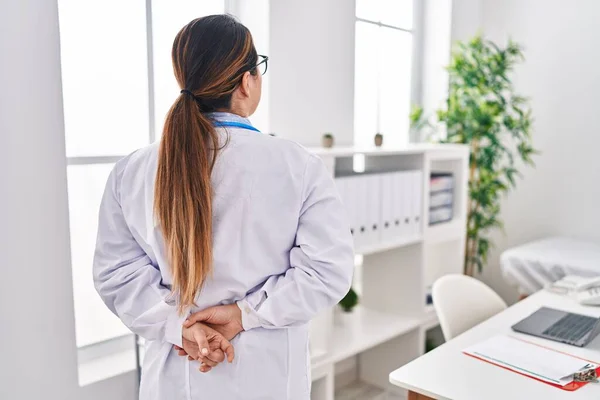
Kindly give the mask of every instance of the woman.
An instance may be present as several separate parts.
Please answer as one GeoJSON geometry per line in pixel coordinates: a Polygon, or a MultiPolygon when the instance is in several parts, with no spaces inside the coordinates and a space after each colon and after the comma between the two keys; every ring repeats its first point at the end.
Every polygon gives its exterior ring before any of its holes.
{"type": "Polygon", "coordinates": [[[309,399],[310,377],[307,324],[318,312],[335,304],[348,291],[353,267],[352,240],[334,184],[320,160],[295,143],[259,133],[246,118],[256,110],[261,96],[261,69],[266,71],[266,57],[258,57],[248,30],[230,16],[216,15],[194,20],[184,27],[175,38],[172,54],[175,75],[182,91],[166,118],[161,142],[137,151],[117,163],[109,177],[100,212],[98,237],[94,265],[95,286],[108,307],[134,332],[147,340],[139,399],[236,399],[309,399]],[[185,318],[198,311],[185,325],[185,318]],[[198,321],[212,323],[212,328],[198,321]]]}

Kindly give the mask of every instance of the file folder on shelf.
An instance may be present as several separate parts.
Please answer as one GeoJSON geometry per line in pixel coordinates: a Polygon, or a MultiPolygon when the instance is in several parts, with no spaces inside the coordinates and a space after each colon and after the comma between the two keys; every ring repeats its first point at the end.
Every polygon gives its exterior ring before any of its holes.
{"type": "Polygon", "coordinates": [[[411,234],[415,236],[421,233],[422,209],[422,204],[423,200],[422,193],[422,185],[423,175],[421,171],[417,170],[415,171],[411,171],[411,227],[411,234]]]}
{"type": "Polygon", "coordinates": [[[453,210],[452,206],[444,206],[433,209],[430,209],[429,214],[430,214],[429,219],[429,225],[434,225],[439,223],[450,222],[453,218],[453,210]]]}
{"type": "Polygon", "coordinates": [[[381,241],[380,228],[381,224],[380,217],[380,199],[381,195],[380,174],[365,175],[367,186],[367,205],[366,209],[367,219],[367,236],[366,245],[372,245],[376,244],[381,241]]]}
{"type": "Polygon", "coordinates": [[[400,233],[401,237],[409,237],[412,233],[412,204],[414,196],[412,185],[412,171],[405,171],[400,174],[401,187],[402,195],[402,212],[401,216],[402,218],[401,229],[400,233]]]}
{"type": "Polygon", "coordinates": [[[383,242],[393,240],[395,236],[394,229],[394,201],[393,197],[394,191],[394,185],[393,174],[389,173],[381,174],[380,181],[381,194],[380,203],[381,214],[380,218],[381,230],[381,238],[383,242]]]}
{"type": "Polygon", "coordinates": [[[452,191],[438,191],[440,192],[431,193],[430,198],[430,205],[429,203],[430,208],[435,208],[443,206],[447,206],[452,205],[453,201],[453,195],[452,191]]]}
{"type": "Polygon", "coordinates": [[[348,177],[343,179],[347,180],[345,186],[345,191],[348,201],[351,225],[351,231],[353,235],[355,248],[358,248],[361,242],[360,225],[358,209],[360,205],[357,196],[357,188],[356,177],[348,177]]]}
{"type": "Polygon", "coordinates": [[[336,178],[336,182],[346,213],[357,251],[365,247],[419,235],[421,231],[423,212],[422,208],[423,198],[423,176],[421,170],[371,174],[362,174],[336,178]]]}
{"type": "Polygon", "coordinates": [[[356,248],[365,247],[368,243],[368,232],[367,228],[368,222],[368,216],[367,211],[368,203],[367,183],[366,176],[361,175],[352,178],[351,185],[355,203],[356,236],[355,244],[356,248]]]}
{"type": "Polygon", "coordinates": [[[392,174],[392,183],[393,215],[392,236],[395,238],[402,236],[404,224],[403,211],[404,207],[403,203],[404,203],[403,179],[402,178],[403,176],[401,172],[396,172],[392,174]]]}
{"type": "Polygon", "coordinates": [[[453,189],[454,185],[454,181],[452,173],[438,172],[432,172],[430,178],[430,192],[435,192],[453,189]]]}
{"type": "Polygon", "coordinates": [[[433,172],[430,177],[430,184],[429,219],[429,225],[434,225],[439,223],[448,222],[453,219],[454,197],[453,189],[454,185],[454,178],[452,173],[444,172],[433,172]]]}

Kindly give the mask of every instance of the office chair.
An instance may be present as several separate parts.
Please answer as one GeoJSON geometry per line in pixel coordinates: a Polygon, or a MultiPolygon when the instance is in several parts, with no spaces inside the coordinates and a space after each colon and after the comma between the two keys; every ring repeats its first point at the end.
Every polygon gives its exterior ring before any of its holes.
{"type": "Polygon", "coordinates": [[[481,281],[465,275],[452,274],[444,276],[435,282],[432,289],[433,304],[436,311],[445,340],[449,340],[507,308],[506,304],[499,295],[481,281]]]}

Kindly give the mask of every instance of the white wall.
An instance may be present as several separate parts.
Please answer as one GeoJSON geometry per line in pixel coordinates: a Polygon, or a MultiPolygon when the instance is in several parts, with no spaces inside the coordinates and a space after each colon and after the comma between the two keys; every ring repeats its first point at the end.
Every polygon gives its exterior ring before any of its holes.
{"type": "Polygon", "coordinates": [[[483,9],[482,0],[452,0],[452,18],[451,37],[453,41],[467,39],[473,36],[481,30],[482,26],[482,15],[483,9]]]}
{"type": "Polygon", "coordinates": [[[320,139],[323,132],[333,132],[338,145],[348,145],[353,143],[354,75],[355,0],[271,0],[270,5],[270,64],[269,68],[270,92],[270,126],[271,132],[309,146],[320,144],[320,139]]]}
{"type": "Polygon", "coordinates": [[[40,0],[0,1],[0,106],[0,260],[3,282],[0,292],[0,399],[92,400],[96,399],[133,400],[135,396],[135,378],[130,374],[85,388],[78,388],[73,303],[69,245],[65,153],[60,70],[57,6],[56,1],[40,0]]]}
{"type": "MultiPolygon", "coordinates": [[[[433,115],[436,110],[445,106],[448,93],[448,74],[445,67],[449,64],[451,49],[451,40],[453,27],[452,22],[452,17],[456,7],[455,3],[460,3],[461,0],[423,0],[422,5],[422,14],[421,26],[415,25],[416,34],[422,33],[422,46],[420,53],[422,57],[421,70],[414,71],[415,78],[421,76],[421,91],[417,95],[426,115],[433,115]]],[[[424,141],[427,138],[419,138],[424,141]]],[[[416,53],[419,54],[419,48],[416,53]]]]}
{"type": "Polygon", "coordinates": [[[498,255],[503,249],[542,237],[560,234],[584,238],[600,242],[600,156],[600,136],[597,132],[600,121],[600,83],[598,41],[600,34],[600,3],[596,0],[579,0],[574,4],[559,0],[482,0],[482,25],[487,36],[502,44],[509,36],[525,46],[526,62],[517,69],[515,80],[518,91],[530,97],[535,119],[533,142],[542,154],[536,158],[537,168],[524,170],[524,179],[518,183],[518,188],[505,199],[502,213],[505,223],[506,235],[496,234],[497,248],[483,278],[504,297],[511,301],[516,299],[516,291],[505,284],[500,274],[498,255]]]}
{"type": "MultiPolygon", "coordinates": [[[[259,54],[270,56],[269,41],[270,28],[269,13],[269,6],[270,0],[227,0],[226,5],[226,11],[238,17],[241,22],[251,31],[253,38],[254,44],[259,54]]],[[[261,101],[255,113],[250,118],[254,126],[255,126],[263,132],[270,132],[269,108],[270,102],[269,98],[270,92],[270,80],[271,68],[269,67],[267,73],[263,76],[261,101]]]]}

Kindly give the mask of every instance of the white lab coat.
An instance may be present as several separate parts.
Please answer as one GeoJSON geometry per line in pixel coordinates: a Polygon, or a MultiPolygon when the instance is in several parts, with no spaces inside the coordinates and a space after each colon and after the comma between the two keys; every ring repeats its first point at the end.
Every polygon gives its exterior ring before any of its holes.
{"type": "MultiPolygon", "coordinates": [[[[352,239],[333,180],[320,159],[295,143],[241,128],[218,128],[222,141],[229,134],[229,143],[220,153],[211,178],[214,190],[213,211],[213,233],[214,275],[207,280],[197,299],[197,306],[191,312],[215,305],[240,301],[244,331],[232,341],[237,356],[232,364],[222,363],[206,374],[198,372],[199,363],[177,356],[172,344],[181,345],[182,324],[187,314],[180,316],[170,290],[172,281],[161,232],[153,216],[153,197],[158,151],[157,143],[141,149],[118,162],[110,175],[100,209],[98,237],[94,263],[94,277],[96,289],[106,304],[131,330],[147,340],[140,394],[140,400],[239,400],[308,400],[310,390],[310,360],[308,352],[308,321],[320,311],[337,303],[350,287],[353,267],[352,239]]],[[[217,117],[249,123],[241,117],[218,113],[217,117]]]]}

